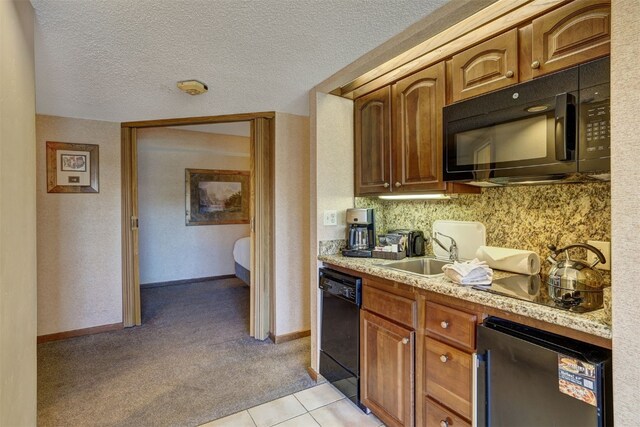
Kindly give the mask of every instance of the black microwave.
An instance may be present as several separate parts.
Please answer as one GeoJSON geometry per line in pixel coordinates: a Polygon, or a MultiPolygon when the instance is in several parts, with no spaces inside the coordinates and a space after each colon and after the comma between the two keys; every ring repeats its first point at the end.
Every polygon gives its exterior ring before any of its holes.
{"type": "Polygon", "coordinates": [[[610,179],[610,76],[609,57],[601,59],[445,107],[443,113],[444,166],[443,171],[445,181],[462,181],[472,185],[487,186],[515,183],[535,183],[567,180],[610,179]]]}

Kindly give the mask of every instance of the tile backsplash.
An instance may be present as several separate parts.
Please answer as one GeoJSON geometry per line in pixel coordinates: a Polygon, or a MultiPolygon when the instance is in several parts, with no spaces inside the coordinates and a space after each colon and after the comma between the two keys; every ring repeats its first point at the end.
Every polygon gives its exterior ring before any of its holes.
{"type": "MultiPolygon", "coordinates": [[[[487,245],[532,250],[544,258],[549,254],[547,244],[554,244],[559,247],[573,243],[595,240],[610,241],[611,229],[611,207],[610,184],[606,182],[527,186],[515,186],[483,189],[480,195],[461,195],[457,198],[446,201],[392,201],[361,197],[356,199],[356,208],[375,208],[377,234],[396,228],[416,228],[430,235],[432,223],[436,220],[478,221],[486,225],[487,245]]],[[[576,258],[585,259],[584,252],[576,251],[576,258]]]]}

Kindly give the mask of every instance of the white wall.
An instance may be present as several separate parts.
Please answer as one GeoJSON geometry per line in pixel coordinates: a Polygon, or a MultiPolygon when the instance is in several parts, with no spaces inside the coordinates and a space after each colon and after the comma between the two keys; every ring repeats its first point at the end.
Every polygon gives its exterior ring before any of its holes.
{"type": "Polygon", "coordinates": [[[0,426],[36,426],[36,257],[35,134],[35,89],[33,27],[34,14],[29,1],[5,1],[0,1],[0,73],[2,84],[0,91],[0,426]]]}
{"type": "Polygon", "coordinates": [[[38,115],[36,119],[37,192],[38,314],[38,336],[122,322],[121,220],[120,127],[118,123],[38,115]],[[76,194],[62,193],[47,193],[46,176],[46,141],[99,144],[99,193],[76,194]]]}
{"type": "Polygon", "coordinates": [[[310,155],[312,164],[311,193],[313,209],[311,211],[311,241],[310,278],[311,350],[311,367],[317,371],[318,367],[319,336],[318,329],[319,322],[317,276],[318,260],[318,241],[327,240],[344,239],[346,234],[345,209],[353,207],[354,182],[353,169],[354,158],[353,121],[353,101],[336,96],[312,91],[310,108],[315,117],[311,129],[311,151],[310,155]],[[338,226],[323,226],[323,214],[325,210],[338,210],[338,226]]]}
{"type": "Polygon", "coordinates": [[[321,167],[317,172],[317,211],[316,215],[318,240],[325,240],[344,239],[346,234],[346,218],[345,209],[354,207],[354,144],[353,101],[332,95],[319,93],[317,100],[318,127],[316,131],[317,142],[316,147],[317,162],[321,167]],[[323,226],[323,214],[325,210],[337,210],[338,216],[338,226],[323,226]]]}
{"type": "Polygon", "coordinates": [[[236,240],[250,234],[249,224],[185,226],[185,169],[250,170],[250,139],[246,137],[224,135],[165,128],[151,128],[138,130],[139,240],[140,280],[141,284],[234,274],[233,245],[236,240]]]}
{"type": "Polygon", "coordinates": [[[640,349],[640,335],[637,330],[640,323],[640,265],[637,261],[640,248],[640,185],[640,134],[638,130],[638,115],[640,111],[640,47],[638,36],[640,32],[640,3],[636,0],[614,0],[612,4],[612,64],[611,68],[612,110],[612,226],[613,348],[615,424],[619,426],[637,426],[640,419],[640,410],[637,399],[640,380],[640,367],[637,360],[640,349]]]}
{"type": "Polygon", "coordinates": [[[309,238],[309,118],[276,112],[275,167],[275,221],[274,228],[275,266],[274,281],[276,309],[273,334],[278,335],[309,330],[310,326],[309,305],[309,248],[308,244],[309,238]]]}

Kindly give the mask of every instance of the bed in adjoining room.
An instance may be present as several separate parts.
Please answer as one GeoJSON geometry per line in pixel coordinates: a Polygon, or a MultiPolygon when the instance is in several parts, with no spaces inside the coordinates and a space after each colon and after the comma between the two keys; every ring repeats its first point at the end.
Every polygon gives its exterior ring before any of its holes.
{"type": "Polygon", "coordinates": [[[235,242],[233,250],[233,255],[235,263],[235,273],[238,278],[248,285],[250,285],[250,237],[244,237],[235,242]]]}

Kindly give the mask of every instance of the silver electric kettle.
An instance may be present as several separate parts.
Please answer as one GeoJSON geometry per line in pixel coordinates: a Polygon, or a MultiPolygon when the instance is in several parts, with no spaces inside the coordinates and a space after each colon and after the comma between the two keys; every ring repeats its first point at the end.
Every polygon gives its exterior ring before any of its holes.
{"type": "Polygon", "coordinates": [[[554,245],[547,246],[553,253],[546,259],[552,266],[549,272],[547,281],[549,294],[558,305],[564,308],[569,308],[575,311],[589,311],[601,308],[603,304],[603,278],[600,272],[594,268],[597,264],[606,262],[604,255],[596,248],[588,244],[578,243],[559,249],[554,245]],[[598,258],[591,264],[581,260],[571,259],[568,251],[573,248],[584,248],[594,253],[598,258]],[[564,259],[558,261],[557,257],[564,253],[564,259]]]}

